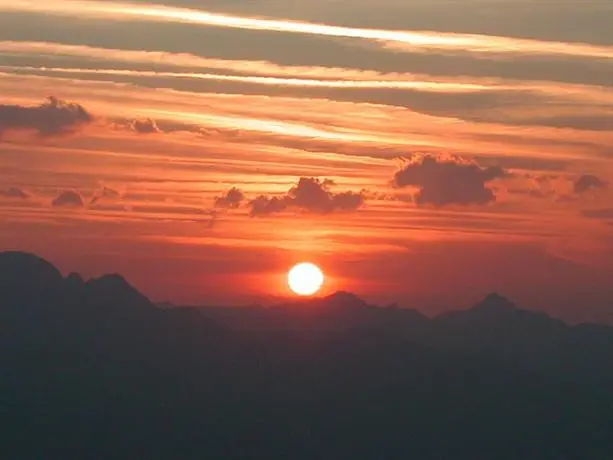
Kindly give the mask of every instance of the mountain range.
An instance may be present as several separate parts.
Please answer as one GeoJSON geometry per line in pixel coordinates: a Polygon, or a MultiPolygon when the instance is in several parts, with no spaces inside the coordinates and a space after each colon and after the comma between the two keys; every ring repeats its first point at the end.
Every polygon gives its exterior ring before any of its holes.
{"type": "Polygon", "coordinates": [[[349,292],[270,307],[158,307],[118,274],[87,280],[76,274],[65,277],[50,263],[34,255],[20,252],[0,252],[0,394],[5,402],[0,410],[0,455],[4,458],[203,458],[338,459],[412,458],[429,459],[602,459],[613,458],[613,327],[595,324],[570,325],[541,313],[524,310],[499,294],[491,294],[471,309],[451,312],[431,318],[413,309],[372,306],[349,292]]]}

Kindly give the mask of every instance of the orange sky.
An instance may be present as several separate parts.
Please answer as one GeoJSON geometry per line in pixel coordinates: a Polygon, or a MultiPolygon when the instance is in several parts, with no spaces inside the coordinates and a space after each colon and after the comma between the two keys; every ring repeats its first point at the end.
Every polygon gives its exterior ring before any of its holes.
{"type": "Polygon", "coordinates": [[[78,271],[89,277],[118,271],[154,299],[188,304],[270,302],[289,294],[283,278],[291,264],[305,259],[319,263],[328,275],[325,292],[344,288],[377,303],[397,303],[433,312],[465,306],[495,289],[527,306],[575,320],[613,320],[613,31],[613,10],[603,2],[572,2],[554,13],[504,0],[454,3],[361,0],[356,3],[316,1],[290,9],[280,0],[250,4],[180,0],[159,3],[102,1],[0,1],[0,249],[31,250],[57,264],[64,272],[78,271]]]}

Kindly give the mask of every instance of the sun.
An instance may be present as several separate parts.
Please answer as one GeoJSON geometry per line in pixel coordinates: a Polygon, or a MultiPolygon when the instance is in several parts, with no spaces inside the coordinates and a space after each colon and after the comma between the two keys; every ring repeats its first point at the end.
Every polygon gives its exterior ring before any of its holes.
{"type": "Polygon", "coordinates": [[[314,264],[307,262],[295,265],[288,273],[288,284],[291,290],[296,294],[302,296],[311,296],[318,292],[324,283],[324,275],[321,269],[314,264]]]}

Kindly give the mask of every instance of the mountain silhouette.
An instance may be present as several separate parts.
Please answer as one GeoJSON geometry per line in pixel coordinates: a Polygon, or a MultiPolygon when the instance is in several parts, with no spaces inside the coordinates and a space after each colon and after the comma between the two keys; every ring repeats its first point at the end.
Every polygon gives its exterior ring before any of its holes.
{"type": "Polygon", "coordinates": [[[117,274],[111,274],[89,280],[84,284],[85,290],[89,303],[108,308],[112,307],[116,309],[156,309],[155,305],[144,295],[131,285],[121,276],[117,274]]]}
{"type": "Polygon", "coordinates": [[[330,308],[337,308],[344,309],[342,308],[353,309],[362,309],[368,307],[367,303],[354,294],[347,292],[339,291],[323,299],[322,303],[325,307],[330,308]]]}
{"type": "Polygon", "coordinates": [[[270,307],[157,307],[119,274],[86,280],[74,273],[64,278],[52,264],[28,253],[0,253],[0,393],[4,401],[0,410],[0,457],[10,459],[134,459],[346,459],[414,458],[425,459],[609,459],[613,451],[613,328],[601,324],[570,326],[542,313],[523,310],[504,297],[493,293],[473,307],[430,318],[413,309],[373,306],[349,292],[270,307]]]}
{"type": "Polygon", "coordinates": [[[487,295],[485,299],[478,303],[473,307],[472,306],[472,311],[478,311],[494,313],[498,313],[502,314],[515,312],[517,310],[517,306],[511,301],[505,297],[497,293],[492,293],[487,295]]]}
{"type": "Polygon", "coordinates": [[[50,263],[43,259],[31,254],[19,252],[1,252],[0,257],[0,298],[5,306],[15,308],[26,308],[41,307],[50,300],[55,300],[59,294],[63,280],[61,273],[50,263]]]}
{"type": "Polygon", "coordinates": [[[0,252],[0,300],[2,304],[14,309],[50,308],[54,307],[61,309],[68,306],[78,304],[80,308],[101,308],[127,311],[137,309],[156,309],[155,305],[145,296],[127,282],[124,278],[117,274],[107,275],[86,281],[78,274],[72,273],[64,279],[59,270],[49,262],[32,254],[20,252],[0,252]]]}

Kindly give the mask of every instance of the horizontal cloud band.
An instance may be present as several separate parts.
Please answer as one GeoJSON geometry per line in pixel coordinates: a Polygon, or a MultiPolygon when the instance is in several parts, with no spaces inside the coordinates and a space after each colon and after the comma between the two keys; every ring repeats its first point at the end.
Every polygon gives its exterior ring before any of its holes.
{"type": "Polygon", "coordinates": [[[212,13],[202,10],[171,7],[154,4],[140,4],[125,2],[107,2],[92,0],[54,0],[42,2],[38,0],[0,0],[0,11],[15,11],[52,14],[73,17],[175,23],[184,23],[208,26],[240,29],[269,31],[368,40],[383,44],[384,47],[397,51],[435,50],[449,52],[474,53],[484,55],[557,55],[606,59],[613,59],[613,47],[578,43],[547,41],[473,34],[445,33],[430,31],[410,31],[358,28],[276,19],[246,17],[226,14],[212,13]]]}

